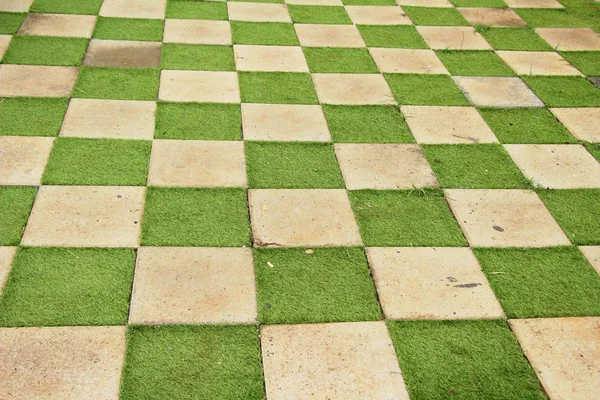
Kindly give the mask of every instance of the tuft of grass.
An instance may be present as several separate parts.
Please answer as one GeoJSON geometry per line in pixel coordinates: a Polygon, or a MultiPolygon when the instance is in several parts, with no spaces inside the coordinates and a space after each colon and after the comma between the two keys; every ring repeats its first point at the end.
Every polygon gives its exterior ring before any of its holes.
{"type": "Polygon", "coordinates": [[[293,104],[317,104],[318,102],[310,74],[306,73],[274,72],[239,72],[239,77],[241,97],[243,103],[293,104]]]}
{"type": "Polygon", "coordinates": [[[508,7],[503,0],[451,0],[451,3],[456,7],[462,7],[475,8],[479,7],[484,8],[504,8],[508,7]]]}
{"type": "Polygon", "coordinates": [[[596,107],[600,106],[600,89],[596,87],[586,79],[580,76],[524,76],[522,78],[530,87],[539,98],[549,107],[596,107]]]}
{"type": "Polygon", "coordinates": [[[4,34],[11,35],[16,33],[19,29],[24,19],[25,19],[26,13],[1,12],[0,13],[0,34],[4,34]]]}
{"type": "Polygon", "coordinates": [[[398,48],[413,49],[427,49],[429,48],[424,40],[414,26],[404,25],[389,26],[383,25],[356,25],[359,31],[368,47],[398,48]]]}
{"type": "Polygon", "coordinates": [[[560,54],[569,62],[583,73],[588,76],[600,76],[600,51],[579,51],[575,52],[561,52],[560,54]]]}
{"type": "Polygon", "coordinates": [[[447,68],[451,75],[456,76],[514,76],[516,75],[512,69],[505,64],[503,60],[492,51],[457,51],[443,50],[441,51],[435,51],[437,55],[447,68]]]}
{"type": "Polygon", "coordinates": [[[228,14],[226,2],[197,1],[179,0],[169,0],[167,4],[166,14],[166,18],[181,19],[217,20],[228,20],[228,14]]]}
{"type": "Polygon", "coordinates": [[[378,69],[366,48],[303,48],[310,72],[315,73],[379,73],[378,69]]]}
{"type": "Polygon", "coordinates": [[[28,11],[34,13],[45,13],[68,14],[83,14],[96,15],[99,13],[103,0],[35,0],[28,11]]]}
{"type": "Polygon", "coordinates": [[[210,104],[188,103],[177,103],[157,102],[155,138],[166,139],[222,140],[241,140],[242,136],[241,123],[241,109],[239,104],[210,104]]]}
{"type": "Polygon", "coordinates": [[[299,43],[292,23],[272,23],[250,22],[232,21],[231,24],[232,35],[234,44],[263,45],[283,45],[298,46],[299,43]]]}
{"type": "Polygon", "coordinates": [[[149,41],[162,41],[163,37],[163,31],[164,21],[156,19],[122,18],[103,17],[99,16],[97,20],[93,34],[93,38],[97,39],[120,40],[149,41]]]}
{"type": "Polygon", "coordinates": [[[514,11],[532,28],[546,27],[559,28],[566,28],[589,27],[586,22],[578,18],[579,17],[567,9],[515,9],[514,11]]]}
{"type": "Polygon", "coordinates": [[[449,106],[454,105],[471,105],[449,75],[405,74],[383,74],[386,80],[399,104],[404,105],[445,105],[449,106]]]}
{"type": "Polygon", "coordinates": [[[480,32],[495,50],[533,51],[549,51],[553,50],[549,44],[536,34],[534,30],[529,28],[494,27],[490,27],[486,31],[480,32]]]}
{"type": "Polygon", "coordinates": [[[0,136],[57,136],[60,130],[68,105],[68,99],[64,98],[2,98],[0,101],[0,136]]]}
{"type": "Polygon", "coordinates": [[[468,26],[469,24],[467,20],[454,8],[439,8],[421,7],[403,6],[402,8],[413,22],[415,25],[430,26],[468,26]]]}
{"type": "Polygon", "coordinates": [[[37,189],[32,187],[5,186],[0,188],[0,246],[14,246],[19,244],[27,222],[37,193],[37,189]]]}
{"type": "Polygon", "coordinates": [[[324,6],[298,5],[288,4],[287,8],[294,23],[321,24],[353,24],[344,7],[340,6],[324,6]]]}
{"type": "Polygon", "coordinates": [[[160,69],[138,69],[116,68],[81,68],[73,93],[73,97],[82,98],[114,99],[133,100],[156,100],[158,94],[160,69]]]}
{"type": "Polygon", "coordinates": [[[182,70],[226,71],[235,71],[235,67],[233,50],[231,46],[203,45],[179,44],[162,44],[161,69],[182,70]]]}
{"type": "Polygon", "coordinates": [[[88,39],[78,38],[50,37],[34,36],[23,36],[17,35],[12,38],[8,49],[3,58],[3,63],[18,64],[41,65],[64,66],[77,66],[81,64],[87,48],[88,43],[88,39]]]}

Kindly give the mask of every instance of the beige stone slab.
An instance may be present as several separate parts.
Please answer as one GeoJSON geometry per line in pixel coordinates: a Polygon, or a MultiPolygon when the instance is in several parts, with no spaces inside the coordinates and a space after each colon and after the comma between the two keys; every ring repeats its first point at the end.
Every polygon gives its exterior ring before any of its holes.
{"type": "Polygon", "coordinates": [[[17,247],[7,246],[0,246],[0,295],[1,295],[5,283],[10,271],[12,262],[16,252],[17,247]]]}
{"type": "Polygon", "coordinates": [[[170,43],[202,44],[213,45],[232,45],[232,37],[230,23],[227,21],[212,21],[185,19],[166,19],[165,23],[163,43],[170,43]]]}
{"type": "Polygon", "coordinates": [[[252,252],[250,248],[152,247],[141,247],[138,251],[129,322],[135,324],[247,324],[256,323],[257,314],[254,270],[252,252]]]}
{"type": "Polygon", "coordinates": [[[239,71],[278,71],[305,72],[309,71],[307,63],[301,47],[297,46],[265,46],[243,45],[234,45],[234,49],[236,68],[239,71]]]}
{"type": "Polygon", "coordinates": [[[313,82],[319,99],[322,104],[339,104],[356,105],[377,104],[381,105],[390,104],[396,104],[393,95],[384,78],[381,74],[331,74],[320,73],[312,75],[313,82]]]}
{"type": "Polygon", "coordinates": [[[504,146],[510,156],[526,177],[532,180],[534,184],[545,188],[560,189],[591,188],[600,188],[600,164],[582,145],[574,144],[540,145],[513,144],[504,146]]]}
{"type": "Polygon", "coordinates": [[[367,47],[357,28],[353,25],[338,25],[316,24],[293,24],[300,43],[304,47],[367,47]]]}
{"type": "Polygon", "coordinates": [[[484,107],[516,108],[523,107],[544,107],[544,104],[519,77],[453,77],[453,79],[467,97],[475,106],[484,107]]]}
{"type": "Polygon", "coordinates": [[[165,19],[166,4],[167,0],[104,0],[100,12],[101,16],[113,17],[134,18],[161,19],[165,19]]]}
{"type": "Polygon", "coordinates": [[[336,399],[405,400],[409,399],[391,340],[384,321],[370,322],[336,323],[330,324],[268,325],[261,326],[261,341],[267,397],[271,400],[306,399],[336,399]]]}
{"type": "Polygon", "coordinates": [[[556,52],[515,51],[498,51],[496,52],[518,75],[578,75],[582,76],[584,75],[556,52]]]}
{"type": "Polygon", "coordinates": [[[401,110],[412,133],[418,143],[425,144],[459,144],[482,143],[497,143],[498,140],[492,131],[485,122],[479,113],[474,107],[447,106],[402,106],[401,110]]]}
{"type": "Polygon", "coordinates": [[[138,41],[112,40],[102,40],[92,39],[89,44],[83,63],[85,66],[123,68],[159,68],[161,57],[161,42],[138,41]]]}
{"type": "Polygon", "coordinates": [[[511,327],[550,399],[588,400],[597,398],[600,379],[600,317],[587,317],[585,318],[563,318],[517,319],[509,321],[511,327]]]}
{"type": "Polygon", "coordinates": [[[448,26],[436,27],[438,26],[417,26],[416,28],[431,49],[438,50],[487,50],[492,48],[486,40],[472,27],[448,26]]]}
{"type": "Polygon", "coordinates": [[[583,253],[590,263],[596,270],[600,275],[600,246],[580,246],[579,249],[583,253]]]}
{"type": "Polygon", "coordinates": [[[167,70],[162,70],[160,80],[159,99],[164,101],[185,102],[224,103],[241,103],[238,76],[236,72],[191,71],[167,70]]]}
{"type": "Polygon", "coordinates": [[[589,28],[538,28],[534,30],[540,36],[551,46],[556,50],[561,51],[596,51],[600,50],[600,34],[589,28]]]}
{"type": "Polygon", "coordinates": [[[570,245],[569,241],[535,192],[528,190],[446,189],[446,198],[449,203],[454,214],[471,246],[476,247],[541,247],[570,245]]]}
{"type": "Polygon", "coordinates": [[[5,12],[27,12],[34,0],[0,0],[0,11],[5,12]]]}
{"type": "Polygon", "coordinates": [[[257,190],[249,190],[249,203],[254,241],[255,246],[349,246],[362,244],[360,235],[346,191],[342,189],[261,189],[257,190]]]}
{"type": "Polygon", "coordinates": [[[591,142],[600,142],[600,108],[551,108],[550,110],[569,131],[576,137],[581,140],[591,142]]]}
{"type": "Polygon", "coordinates": [[[0,185],[39,185],[53,145],[54,138],[42,137],[0,136],[0,185]]]}
{"type": "Polygon", "coordinates": [[[339,143],[334,145],[336,154],[347,189],[351,190],[366,189],[408,189],[426,187],[438,187],[438,181],[420,146],[416,144],[363,144],[339,143]]]}
{"type": "Polygon", "coordinates": [[[9,65],[5,64],[0,66],[0,97],[68,97],[71,93],[78,75],[78,68],[74,67],[46,66],[18,65],[9,65]]]}
{"type": "Polygon", "coordinates": [[[354,24],[375,25],[411,25],[412,22],[405,12],[400,7],[394,6],[346,6],[345,8],[352,21],[354,24]]]}
{"type": "Polygon", "coordinates": [[[195,187],[247,187],[244,144],[240,141],[205,141],[183,140],[154,140],[153,144],[148,177],[148,184],[154,186],[195,187]]]}
{"type": "Polygon", "coordinates": [[[152,139],[154,135],[154,129],[156,106],[155,101],[137,101],[90,99],[71,99],[59,136],[72,137],[138,139],[152,139]]]}
{"type": "Polygon", "coordinates": [[[436,55],[432,50],[418,49],[404,49],[382,48],[369,48],[370,53],[381,72],[386,73],[434,74],[449,74],[446,68],[436,55]]]}
{"type": "Polygon", "coordinates": [[[447,0],[396,0],[396,3],[401,6],[415,6],[426,7],[445,8],[449,8],[453,7],[452,3],[447,0]]]}
{"type": "Polygon", "coordinates": [[[511,9],[507,8],[456,8],[472,25],[481,25],[497,27],[526,27],[527,25],[525,21],[515,12],[511,9]]]}
{"type": "Polygon", "coordinates": [[[21,244],[25,246],[95,247],[137,247],[139,243],[141,221],[145,192],[145,187],[107,186],[40,186],[21,244]]]}
{"type": "Polygon", "coordinates": [[[1,61],[9,45],[12,38],[12,35],[0,35],[0,59],[1,61]]]}
{"type": "Polygon", "coordinates": [[[286,5],[287,4],[306,5],[325,5],[342,6],[343,4],[341,0],[285,0],[286,5]]]}
{"type": "Polygon", "coordinates": [[[262,22],[287,22],[291,23],[292,21],[285,4],[242,2],[228,2],[227,6],[230,20],[262,22]]]}
{"type": "Polygon", "coordinates": [[[505,2],[509,7],[514,9],[525,8],[533,8],[556,9],[565,8],[562,4],[555,0],[505,0],[505,2]]]}
{"type": "Polygon", "coordinates": [[[320,105],[262,104],[241,104],[244,140],[292,141],[315,141],[322,142],[331,140],[330,134],[324,114],[320,105]]]}
{"type": "Polygon", "coordinates": [[[82,326],[78,327],[54,327],[0,328],[0,398],[15,400],[50,399],[73,400],[85,399],[94,400],[116,400],[119,396],[119,388],[125,350],[126,326],[82,326]]]}
{"type": "Polygon", "coordinates": [[[69,37],[91,38],[96,21],[96,16],[88,15],[49,14],[37,13],[28,14],[20,28],[17,34],[24,35],[46,36],[69,37]]]}
{"type": "Polygon", "coordinates": [[[470,248],[367,248],[366,251],[384,313],[387,319],[477,319],[504,318],[504,313],[470,248]]]}

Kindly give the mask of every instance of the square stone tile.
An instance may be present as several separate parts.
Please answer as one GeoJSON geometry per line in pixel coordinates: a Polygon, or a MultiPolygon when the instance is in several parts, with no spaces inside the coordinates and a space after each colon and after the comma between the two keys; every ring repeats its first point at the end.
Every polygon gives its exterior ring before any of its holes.
{"type": "Polygon", "coordinates": [[[126,332],[126,326],[81,326],[77,327],[54,327],[0,328],[0,398],[15,400],[48,399],[74,400],[85,399],[93,400],[108,399],[118,400],[121,374],[124,359],[126,332]]]}
{"type": "Polygon", "coordinates": [[[387,319],[467,319],[504,318],[504,313],[470,248],[381,248],[366,248],[367,255],[382,306],[387,319]]]}
{"type": "Polygon", "coordinates": [[[498,51],[496,52],[518,75],[578,75],[582,76],[584,75],[556,52],[515,51],[498,51]]]}
{"type": "Polygon", "coordinates": [[[448,26],[436,27],[438,26],[417,26],[416,28],[428,45],[435,50],[487,50],[492,48],[486,40],[472,27],[448,26]]]}
{"type": "Polygon", "coordinates": [[[30,137],[8,136],[0,136],[0,185],[39,185],[54,142],[54,138],[48,137],[30,137]]]}
{"type": "Polygon", "coordinates": [[[96,21],[96,16],[88,15],[47,14],[39,13],[28,14],[17,34],[24,35],[46,36],[69,37],[91,38],[96,21]]]}
{"type": "Polygon", "coordinates": [[[74,67],[41,66],[21,65],[9,65],[5,64],[0,66],[0,97],[69,97],[71,93],[78,75],[78,68],[74,67]]]}
{"type": "Polygon", "coordinates": [[[515,12],[508,8],[458,8],[457,10],[473,25],[483,25],[497,27],[526,27],[527,25],[525,21],[515,12]]]}
{"type": "Polygon", "coordinates": [[[270,400],[305,399],[309,398],[332,399],[408,400],[409,398],[387,328],[383,321],[343,323],[282,325],[262,325],[261,330],[261,342],[267,396],[270,400]]]}
{"type": "Polygon", "coordinates": [[[121,68],[159,68],[161,60],[161,42],[137,41],[113,40],[100,40],[94,39],[90,41],[83,63],[86,66],[121,68]]]}
{"type": "Polygon", "coordinates": [[[535,28],[536,33],[549,43],[550,46],[559,51],[596,51],[600,50],[600,34],[589,28],[535,28]]]}
{"type": "Polygon", "coordinates": [[[479,113],[474,107],[468,107],[450,106],[446,107],[432,106],[402,106],[401,110],[412,133],[418,143],[425,144],[459,144],[482,143],[497,143],[498,140],[479,113]]]}
{"type": "Polygon", "coordinates": [[[102,16],[111,17],[134,18],[161,19],[165,19],[165,13],[167,0],[104,0],[99,14],[102,16]]]}
{"type": "Polygon", "coordinates": [[[342,189],[265,189],[263,190],[249,190],[249,203],[254,241],[255,246],[350,246],[363,244],[346,191],[342,189]]]}
{"type": "Polygon", "coordinates": [[[251,248],[172,247],[141,247],[138,251],[129,322],[133,324],[245,324],[256,323],[257,314],[254,269],[251,248]]]}
{"type": "Polygon", "coordinates": [[[166,19],[165,24],[163,42],[168,43],[202,44],[213,45],[232,45],[232,37],[230,23],[227,21],[212,21],[185,19],[166,19]]]}
{"type": "Polygon", "coordinates": [[[591,142],[600,142],[600,108],[551,108],[550,110],[569,131],[576,137],[581,140],[591,142]]]}
{"type": "Polygon", "coordinates": [[[334,148],[347,189],[351,190],[366,189],[408,189],[426,187],[438,187],[438,181],[420,146],[416,144],[349,144],[337,143],[334,148]]]}
{"type": "Polygon", "coordinates": [[[91,99],[71,99],[65,117],[59,136],[99,138],[144,139],[152,140],[154,133],[156,103],[152,101],[135,101],[91,99]]]}
{"type": "Polygon", "coordinates": [[[278,71],[305,72],[309,71],[307,63],[301,47],[297,46],[263,46],[241,45],[235,45],[234,49],[236,68],[239,71],[278,71]]]}
{"type": "Polygon", "coordinates": [[[41,186],[39,191],[21,242],[25,246],[89,247],[137,247],[139,243],[140,229],[145,191],[145,187],[77,186],[41,186]]]}
{"type": "Polygon", "coordinates": [[[27,12],[34,0],[0,0],[0,11],[5,12],[27,12]]]}
{"type": "Polygon", "coordinates": [[[12,38],[12,35],[0,35],[0,61],[8,48],[9,45],[12,38]]]}
{"type": "Polygon", "coordinates": [[[580,246],[579,248],[580,250],[600,275],[600,246],[580,246]]]}
{"type": "Polygon", "coordinates": [[[519,77],[453,77],[454,80],[467,97],[475,106],[484,107],[514,108],[525,107],[544,107],[544,104],[519,77]]]}
{"type": "Polygon", "coordinates": [[[562,4],[555,0],[505,0],[504,2],[511,8],[515,9],[524,8],[544,8],[557,9],[564,8],[562,4]]]}
{"type": "Polygon", "coordinates": [[[293,141],[315,141],[322,142],[332,140],[325,117],[320,105],[261,104],[246,104],[241,104],[242,110],[243,135],[245,140],[293,141]]]}
{"type": "Polygon", "coordinates": [[[519,319],[509,321],[511,327],[544,388],[551,399],[587,400],[598,397],[598,388],[600,380],[600,317],[588,317],[586,318],[561,318],[519,319]]]}
{"type": "Polygon", "coordinates": [[[247,187],[244,146],[243,141],[203,141],[181,140],[154,140],[153,144],[148,177],[148,185],[157,186],[196,187],[247,187]]]}
{"type": "Polygon", "coordinates": [[[570,245],[569,241],[535,192],[528,190],[497,190],[479,189],[475,190],[447,189],[446,198],[469,243],[474,247],[541,247],[570,245]]]}
{"type": "Polygon", "coordinates": [[[0,296],[2,293],[3,288],[7,277],[10,271],[12,262],[17,249],[17,247],[9,246],[0,246],[0,296]]]}
{"type": "Polygon", "coordinates": [[[186,102],[221,103],[241,103],[238,76],[236,72],[191,71],[169,70],[162,70],[160,78],[159,99],[163,101],[186,102]]]}
{"type": "Polygon", "coordinates": [[[339,104],[356,105],[377,104],[381,105],[388,104],[396,104],[392,93],[384,78],[381,74],[331,74],[320,73],[312,75],[313,82],[320,102],[324,104],[339,104]]]}
{"type": "Polygon", "coordinates": [[[242,2],[228,2],[227,6],[230,20],[262,22],[287,22],[291,23],[292,21],[285,4],[242,2]]]}
{"type": "Polygon", "coordinates": [[[514,144],[504,146],[510,156],[526,177],[532,180],[534,184],[539,185],[545,188],[560,189],[589,188],[600,188],[600,164],[582,145],[572,144],[544,145],[534,145],[514,144]]]}
{"type": "Polygon", "coordinates": [[[425,7],[446,8],[452,8],[453,6],[451,2],[447,0],[396,0],[396,3],[401,6],[414,6],[425,7]]]}
{"type": "Polygon", "coordinates": [[[352,25],[338,25],[316,24],[293,24],[301,46],[306,47],[367,47],[356,26],[352,25]]]}
{"type": "Polygon", "coordinates": [[[418,49],[404,49],[382,48],[370,48],[369,51],[380,71],[384,73],[399,73],[422,74],[449,74],[446,68],[436,55],[432,50],[418,49]]]}
{"type": "Polygon", "coordinates": [[[373,25],[411,25],[412,22],[405,12],[400,7],[394,6],[346,6],[345,8],[352,21],[354,24],[373,25]]]}

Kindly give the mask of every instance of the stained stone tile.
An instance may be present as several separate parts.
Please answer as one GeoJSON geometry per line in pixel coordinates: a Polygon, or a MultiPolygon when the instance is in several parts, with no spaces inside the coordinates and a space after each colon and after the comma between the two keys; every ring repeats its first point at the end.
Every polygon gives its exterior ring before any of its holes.
{"type": "Polygon", "coordinates": [[[403,73],[426,74],[448,74],[447,69],[432,50],[416,49],[371,48],[369,50],[380,71],[386,73],[403,73]]]}
{"type": "Polygon", "coordinates": [[[41,186],[21,242],[25,246],[103,247],[135,247],[139,246],[140,227],[145,191],[145,187],[107,186],[102,187],[90,186],[41,186]]]}
{"type": "Polygon", "coordinates": [[[325,5],[342,6],[343,4],[341,0],[285,0],[286,5],[287,4],[306,5],[325,5]]]}
{"type": "Polygon", "coordinates": [[[412,21],[400,7],[394,6],[346,6],[345,8],[352,21],[354,24],[373,25],[411,25],[412,21]]]}
{"type": "Polygon", "coordinates": [[[165,13],[167,0],[104,0],[100,12],[101,16],[113,17],[134,18],[161,19],[165,19],[165,13]]]}
{"type": "Polygon", "coordinates": [[[366,45],[355,25],[337,25],[315,24],[293,24],[300,43],[302,47],[365,47],[366,45]]]}
{"type": "Polygon", "coordinates": [[[531,319],[517,319],[509,321],[511,327],[544,388],[551,399],[587,400],[597,397],[600,378],[600,317],[589,317],[587,318],[553,318],[531,319]]]}
{"type": "Polygon", "coordinates": [[[576,137],[581,140],[591,142],[600,142],[600,108],[551,108],[550,110],[569,131],[576,137]]]}
{"type": "Polygon", "coordinates": [[[13,12],[27,12],[34,0],[0,0],[0,11],[13,12]]]}
{"type": "Polygon", "coordinates": [[[240,141],[235,142],[229,141],[203,141],[181,140],[154,140],[153,144],[148,177],[148,184],[154,186],[197,187],[247,187],[244,148],[244,143],[240,141]]]}
{"type": "Polygon", "coordinates": [[[137,41],[113,40],[98,40],[94,39],[90,41],[86,55],[83,61],[83,65],[98,67],[129,68],[159,68],[161,56],[161,42],[137,41]]]}
{"type": "Polygon", "coordinates": [[[0,185],[39,185],[54,142],[54,138],[38,137],[0,136],[0,185]]]}
{"type": "Polygon", "coordinates": [[[498,140],[476,109],[472,107],[461,107],[455,106],[449,107],[427,106],[402,106],[401,109],[411,130],[417,142],[423,144],[458,144],[481,143],[497,143],[498,140]]]}
{"type": "Polygon", "coordinates": [[[574,67],[556,52],[515,51],[499,51],[495,52],[519,75],[577,75],[584,76],[581,72],[574,67]]]}
{"type": "Polygon", "coordinates": [[[348,144],[335,144],[335,151],[347,189],[351,190],[364,189],[407,189],[438,186],[437,179],[420,146],[416,144],[348,144]]]}
{"type": "Polygon", "coordinates": [[[445,8],[449,8],[453,7],[452,3],[447,0],[396,0],[396,3],[401,6],[413,6],[428,7],[445,8]]]}
{"type": "Polygon", "coordinates": [[[521,107],[544,107],[544,103],[538,98],[520,78],[512,77],[453,77],[454,80],[467,97],[475,106],[484,107],[516,108],[521,107]]]}
{"type": "Polygon", "coordinates": [[[543,8],[548,9],[546,8],[555,9],[564,8],[562,4],[555,0],[503,0],[509,7],[514,9],[523,8],[543,8]]]}
{"type": "Polygon", "coordinates": [[[580,246],[579,248],[584,255],[600,275],[600,246],[580,246]]]}
{"type": "Polygon", "coordinates": [[[504,318],[504,313],[477,261],[471,250],[467,248],[366,248],[367,255],[385,315],[387,319],[467,319],[504,318]]]}
{"type": "Polygon", "coordinates": [[[5,64],[0,66],[0,97],[66,97],[70,96],[78,74],[78,68],[74,67],[41,66],[21,65],[9,65],[5,64]]]}
{"type": "Polygon", "coordinates": [[[154,126],[156,107],[156,103],[152,101],[100,100],[102,99],[71,99],[59,136],[76,137],[104,138],[139,139],[152,139],[154,134],[154,126]]]}
{"type": "Polygon", "coordinates": [[[458,8],[457,10],[473,25],[481,25],[497,27],[527,27],[526,23],[517,13],[510,9],[506,8],[458,8]]]}
{"type": "Polygon", "coordinates": [[[359,232],[346,191],[342,189],[268,189],[264,190],[249,190],[249,202],[254,242],[256,246],[348,246],[363,244],[359,232]]]}
{"type": "Polygon", "coordinates": [[[307,63],[301,47],[297,46],[263,46],[241,45],[235,45],[234,48],[236,68],[239,71],[278,71],[307,72],[309,71],[307,63]]]}
{"type": "Polygon", "coordinates": [[[228,2],[227,6],[230,20],[262,22],[292,22],[292,21],[285,4],[277,4],[245,2],[228,2]]]}
{"type": "Polygon", "coordinates": [[[12,38],[12,35],[0,35],[0,61],[8,48],[9,45],[12,38]]]}
{"type": "Polygon", "coordinates": [[[313,82],[320,102],[324,104],[343,104],[354,105],[377,104],[381,105],[388,104],[396,104],[393,95],[382,75],[378,74],[331,74],[320,73],[312,75],[313,82]]]}
{"type": "Polygon", "coordinates": [[[255,282],[252,252],[247,248],[220,248],[200,247],[192,248],[170,247],[141,247],[138,251],[129,322],[135,324],[248,324],[256,322],[257,315],[255,282]]]}
{"type": "Polygon", "coordinates": [[[600,89],[600,77],[588,77],[588,80],[594,85],[598,88],[600,89]]]}
{"type": "Polygon", "coordinates": [[[323,111],[319,105],[260,104],[242,104],[242,119],[244,140],[296,141],[330,141],[331,138],[323,111]]]}
{"type": "Polygon", "coordinates": [[[187,102],[232,103],[240,103],[240,93],[237,72],[192,71],[162,70],[160,80],[159,99],[164,101],[187,102]]]}
{"type": "Polygon", "coordinates": [[[487,50],[492,48],[488,42],[472,27],[446,26],[439,27],[435,26],[417,26],[416,28],[428,45],[435,50],[487,50]]]}
{"type": "Polygon", "coordinates": [[[388,399],[405,400],[409,399],[391,340],[384,322],[361,322],[322,324],[265,325],[261,327],[261,340],[267,397],[271,400],[308,398],[363,399],[381,400],[388,399]]]}
{"type": "Polygon", "coordinates": [[[2,293],[3,287],[10,270],[13,258],[18,247],[0,246],[0,296],[2,293]]]}
{"type": "Polygon", "coordinates": [[[456,218],[464,232],[471,246],[476,247],[542,247],[566,245],[570,245],[569,241],[535,192],[528,190],[490,190],[486,189],[476,190],[450,189],[445,191],[446,197],[456,218]]]}
{"type": "Polygon", "coordinates": [[[185,19],[167,19],[165,22],[163,43],[177,43],[219,45],[232,45],[232,37],[230,23],[227,21],[212,21],[185,19]]]}
{"type": "Polygon", "coordinates": [[[96,21],[96,16],[86,15],[50,14],[35,13],[33,14],[28,14],[20,28],[17,34],[24,35],[47,36],[68,37],[72,37],[91,38],[96,21]]]}
{"type": "Polygon", "coordinates": [[[559,51],[596,51],[600,50],[600,34],[589,28],[538,28],[534,31],[545,40],[550,46],[559,51]]]}
{"type": "Polygon", "coordinates": [[[539,185],[545,188],[562,189],[585,188],[600,188],[600,164],[583,146],[574,144],[544,145],[530,145],[515,144],[504,146],[515,163],[521,170],[526,177],[532,180],[534,184],[539,185]]]}
{"type": "Polygon", "coordinates": [[[125,349],[126,326],[80,326],[78,327],[50,327],[4,328],[0,329],[0,398],[13,400],[46,399],[76,400],[85,398],[92,400],[109,399],[118,400],[121,374],[125,349]]]}

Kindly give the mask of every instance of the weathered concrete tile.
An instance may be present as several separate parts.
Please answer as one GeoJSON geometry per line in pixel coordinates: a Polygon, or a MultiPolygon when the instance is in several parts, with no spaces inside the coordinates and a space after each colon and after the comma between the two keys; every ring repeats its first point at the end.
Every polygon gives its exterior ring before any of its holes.
{"type": "Polygon", "coordinates": [[[538,28],[534,30],[540,36],[552,47],[558,51],[596,51],[600,50],[600,34],[589,28],[538,28]]]}
{"type": "Polygon", "coordinates": [[[334,74],[318,73],[312,75],[313,82],[319,99],[322,104],[341,104],[354,105],[377,104],[381,105],[388,104],[395,104],[394,97],[385,80],[381,74],[334,74]]]}
{"type": "Polygon", "coordinates": [[[396,3],[401,6],[415,6],[426,7],[445,8],[449,8],[453,7],[452,3],[447,0],[396,0],[396,3]]]}
{"type": "Polygon", "coordinates": [[[136,18],[159,19],[164,19],[165,17],[166,6],[167,0],[104,0],[103,4],[100,10],[100,15],[110,17],[136,18]]]}
{"type": "Polygon", "coordinates": [[[430,47],[435,50],[487,50],[492,48],[486,40],[472,27],[448,26],[439,27],[435,26],[417,26],[418,31],[430,47]]]}
{"type": "Polygon", "coordinates": [[[9,45],[12,38],[12,35],[0,35],[0,61],[8,48],[9,45]]]}
{"type": "Polygon", "coordinates": [[[555,0],[505,0],[505,2],[509,7],[514,9],[525,8],[545,8],[556,9],[565,8],[562,4],[555,0]]]}
{"type": "Polygon", "coordinates": [[[227,21],[213,21],[178,19],[166,19],[165,23],[163,43],[170,43],[200,44],[215,45],[232,45],[232,37],[230,23],[227,21]]]}
{"type": "Polygon", "coordinates": [[[306,5],[325,5],[342,6],[343,4],[341,0],[285,0],[286,5],[287,4],[306,5]]]}
{"type": "Polygon", "coordinates": [[[91,38],[96,22],[96,16],[88,15],[49,14],[37,13],[28,14],[20,28],[17,34],[24,35],[46,36],[69,37],[91,38]]]}
{"type": "Polygon", "coordinates": [[[596,270],[600,275],[600,246],[580,246],[579,249],[583,253],[590,263],[596,270]]]}
{"type": "Polygon", "coordinates": [[[11,65],[5,64],[0,66],[0,97],[69,97],[71,93],[78,75],[78,68],[74,67],[44,66],[20,65],[11,65]]]}
{"type": "Polygon", "coordinates": [[[307,63],[301,47],[297,46],[263,46],[241,45],[235,45],[234,48],[236,68],[239,71],[276,71],[305,72],[309,71],[307,63]]]}
{"type": "Polygon", "coordinates": [[[0,11],[5,12],[27,12],[34,0],[0,0],[0,11]]]}
{"type": "Polygon", "coordinates": [[[467,97],[475,106],[486,107],[514,108],[521,107],[544,107],[544,104],[520,78],[512,77],[453,77],[454,80],[467,97]]]}
{"type": "Polygon", "coordinates": [[[515,12],[511,9],[507,8],[458,8],[457,10],[473,25],[483,25],[497,27],[526,27],[527,25],[525,21],[515,12]]]}
{"type": "Polygon", "coordinates": [[[316,24],[293,24],[300,43],[302,47],[367,47],[357,28],[353,25],[338,25],[316,24]]]}
{"type": "Polygon", "coordinates": [[[384,73],[398,73],[421,74],[449,74],[446,68],[436,55],[432,50],[418,49],[404,49],[382,48],[370,48],[369,51],[380,71],[384,73]]]}
{"type": "Polygon", "coordinates": [[[17,247],[9,246],[0,246],[0,295],[1,295],[5,283],[10,271],[12,262],[17,249],[17,247]]]}
{"type": "Polygon", "coordinates": [[[238,76],[236,72],[192,71],[168,70],[162,70],[160,80],[159,99],[164,101],[185,102],[228,103],[241,103],[238,76]]]}
{"type": "Polygon", "coordinates": [[[138,41],[112,40],[100,40],[94,39],[90,41],[86,55],[82,63],[87,66],[121,68],[160,68],[161,48],[162,44],[160,42],[138,41]]]}
{"type": "Polygon", "coordinates": [[[496,52],[518,75],[583,75],[580,71],[575,68],[567,61],[556,52],[515,51],[498,51],[496,52]]]}
{"type": "Polygon", "coordinates": [[[292,22],[292,21],[285,4],[254,3],[252,2],[228,2],[227,6],[230,20],[262,22],[292,22]]]}
{"type": "Polygon", "coordinates": [[[591,142],[600,142],[600,108],[551,108],[550,110],[569,131],[576,137],[581,140],[591,142]]]}
{"type": "Polygon", "coordinates": [[[54,138],[38,137],[0,136],[0,185],[39,185],[53,145],[54,138]]]}
{"type": "Polygon", "coordinates": [[[412,22],[405,12],[400,7],[394,6],[346,6],[345,8],[352,21],[354,24],[373,25],[411,25],[412,22]]]}

